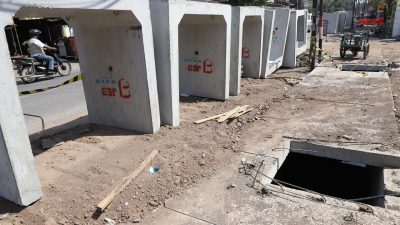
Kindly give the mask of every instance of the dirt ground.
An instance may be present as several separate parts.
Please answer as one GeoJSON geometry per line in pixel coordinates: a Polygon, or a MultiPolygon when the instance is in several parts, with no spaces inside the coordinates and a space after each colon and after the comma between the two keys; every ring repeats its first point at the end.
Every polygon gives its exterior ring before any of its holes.
{"type": "MultiPolygon", "coordinates": [[[[241,85],[241,95],[223,102],[204,98],[186,97],[181,99],[181,125],[177,127],[164,126],[158,133],[149,135],[115,128],[87,125],[52,136],[58,144],[49,150],[42,150],[39,143],[33,143],[33,150],[43,189],[44,195],[41,200],[26,208],[18,207],[0,198],[0,215],[8,215],[0,221],[1,225],[19,224],[38,225],[47,225],[62,224],[66,225],[105,224],[104,218],[111,218],[118,222],[130,223],[141,220],[150,212],[166,200],[201,181],[211,177],[230,163],[244,146],[243,138],[249,135],[248,130],[255,128],[257,123],[270,117],[279,118],[282,113],[293,110],[288,103],[288,93],[295,83],[281,79],[266,79],[262,80],[243,78],[241,85]],[[101,215],[94,214],[96,205],[126,176],[131,172],[156,148],[161,152],[150,165],[161,169],[157,174],[151,174],[147,167],[109,206],[101,215]],[[242,105],[248,105],[254,110],[234,120],[222,123],[213,121],[196,125],[193,121],[222,113],[242,105]]],[[[351,57],[344,60],[334,56],[339,56],[339,37],[330,37],[324,43],[324,49],[332,54],[339,63],[345,62],[400,63],[400,42],[372,39],[370,57],[366,60],[351,57]]],[[[400,99],[400,71],[389,70],[396,111],[396,118],[400,123],[400,99]]],[[[287,76],[302,78],[309,72],[307,66],[293,69],[281,69],[270,77],[287,76]]]]}

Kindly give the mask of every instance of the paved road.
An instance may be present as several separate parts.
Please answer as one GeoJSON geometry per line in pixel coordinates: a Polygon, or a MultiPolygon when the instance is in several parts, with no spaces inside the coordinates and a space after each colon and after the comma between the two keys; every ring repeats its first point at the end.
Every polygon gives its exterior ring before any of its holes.
{"type": "MultiPolygon", "coordinates": [[[[61,125],[64,129],[75,125],[82,122],[87,122],[87,111],[86,102],[83,90],[82,81],[77,82],[41,93],[31,95],[21,96],[20,98],[24,114],[32,114],[41,117],[44,121],[45,130],[46,129],[57,127],[61,125]],[[77,118],[84,118],[77,121],[77,118]],[[76,121],[72,123],[71,121],[76,121]]],[[[17,82],[19,91],[25,91],[57,85],[80,73],[79,67],[79,63],[73,63],[73,67],[71,75],[63,77],[56,77],[49,79],[42,79],[34,83],[28,84],[24,84],[18,81],[17,82]]],[[[42,123],[39,117],[25,116],[29,134],[37,133],[37,132],[42,131],[42,123]]]]}

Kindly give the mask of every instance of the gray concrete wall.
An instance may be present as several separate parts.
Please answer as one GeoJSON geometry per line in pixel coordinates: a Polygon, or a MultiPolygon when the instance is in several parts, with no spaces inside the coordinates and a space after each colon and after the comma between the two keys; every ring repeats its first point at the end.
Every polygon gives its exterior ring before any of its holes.
{"type": "Polygon", "coordinates": [[[351,10],[349,11],[345,11],[345,26],[344,24],[345,29],[349,29],[351,28],[352,18],[352,12],[351,10]]]}
{"type": "Polygon", "coordinates": [[[216,16],[213,18],[207,15],[185,15],[182,19],[179,28],[179,92],[191,95],[211,98],[225,100],[226,98],[224,89],[227,88],[225,81],[226,71],[225,63],[226,53],[226,32],[227,26],[222,16],[216,16]]]}
{"type": "Polygon", "coordinates": [[[285,52],[286,40],[288,32],[289,20],[289,16],[290,10],[287,8],[272,8],[275,12],[275,19],[272,34],[271,48],[270,53],[268,70],[270,74],[275,71],[282,66],[284,53],[285,52]]]}
{"type": "MultiPolygon", "coordinates": [[[[299,26],[298,23],[299,14],[297,10],[291,10],[290,15],[289,21],[289,25],[287,35],[285,50],[282,65],[283,67],[292,68],[296,66],[297,47],[298,45],[298,28],[304,28],[303,26],[299,26]]],[[[304,18],[304,13],[303,16],[304,18]]]]}
{"type": "Polygon", "coordinates": [[[270,54],[272,46],[272,38],[275,20],[275,11],[273,10],[265,10],[264,13],[264,25],[263,46],[262,58],[261,69],[261,78],[266,78],[268,75],[272,73],[269,69],[269,64],[270,54]]]}
{"type": "Polygon", "coordinates": [[[329,34],[333,34],[337,33],[338,23],[338,13],[336,12],[332,13],[328,13],[324,12],[323,15],[323,20],[327,20],[328,22],[327,29],[327,33],[329,34]]]}
{"type": "Polygon", "coordinates": [[[343,33],[345,28],[346,20],[346,12],[344,11],[339,11],[337,12],[338,14],[338,20],[337,33],[343,33]]]}
{"type": "MultiPolygon", "coordinates": [[[[229,97],[230,56],[231,22],[231,7],[227,5],[199,2],[179,0],[151,0],[151,10],[152,20],[154,27],[154,42],[156,57],[157,78],[160,108],[161,123],[175,126],[179,126],[179,94],[180,88],[185,89],[180,91],[190,94],[223,100],[229,97]],[[196,50],[206,58],[198,59],[202,61],[200,70],[204,70],[203,65],[206,64],[208,72],[212,66],[213,71],[211,75],[199,74],[200,77],[180,77],[180,72],[183,71],[183,62],[191,71],[201,65],[188,64],[191,56],[195,55],[196,50]],[[219,30],[216,36],[220,37],[225,32],[224,42],[215,40],[210,35],[211,30],[216,31],[223,27],[220,19],[213,21],[220,16],[222,16],[226,27],[224,32],[219,30]],[[201,80],[202,84],[206,82],[217,82],[219,86],[209,83],[206,91],[186,79],[191,79],[195,81],[201,80]],[[193,19],[195,15],[203,15],[207,17],[211,20],[207,27],[205,21],[202,21],[203,25],[197,24],[193,19]],[[214,58],[212,48],[216,48],[215,43],[223,44],[226,46],[218,46],[218,49],[223,50],[224,56],[221,58],[214,58]],[[199,35],[209,39],[202,39],[194,37],[189,34],[188,30],[194,30],[190,27],[204,28],[203,32],[197,31],[199,35]],[[196,46],[180,46],[183,42],[179,40],[181,34],[185,40],[189,40],[196,46]],[[188,15],[183,23],[181,32],[179,26],[184,15],[188,15]],[[181,51],[185,54],[189,54],[183,57],[179,56],[181,51]],[[224,85],[220,85],[222,75],[224,80],[224,85]],[[186,82],[180,86],[180,81],[186,82]]],[[[205,85],[200,85],[204,88],[205,85]]]]}
{"type": "Polygon", "coordinates": [[[308,14],[306,10],[298,10],[297,15],[298,13],[297,22],[297,38],[296,55],[299,55],[303,53],[307,50],[307,14],[308,14]]]}
{"type": "Polygon", "coordinates": [[[260,78],[261,60],[262,46],[263,24],[262,20],[262,16],[246,16],[243,25],[243,31],[242,50],[242,54],[243,76],[245,77],[260,78]]]}
{"type": "Polygon", "coordinates": [[[241,54],[240,47],[242,44],[242,26],[240,18],[240,7],[232,7],[231,16],[231,49],[230,72],[231,70],[230,77],[229,94],[232,96],[236,96],[240,94],[240,90],[241,70],[241,54]]]}
{"type": "Polygon", "coordinates": [[[392,34],[392,37],[396,37],[400,36],[400,6],[397,6],[394,19],[392,34]]]}
{"type": "MultiPolygon", "coordinates": [[[[115,2],[91,0],[76,2],[42,0],[39,5],[32,6],[32,2],[27,0],[18,0],[2,4],[2,9],[0,13],[0,24],[4,27],[12,23],[12,16],[23,17],[62,17],[75,28],[84,81],[85,94],[92,122],[152,133],[159,129],[159,118],[157,90],[149,6],[147,0],[123,0],[115,2]],[[97,11],[87,11],[83,9],[108,9],[97,11]]],[[[4,74],[0,80],[0,125],[1,129],[0,138],[0,196],[18,204],[26,206],[39,199],[42,195],[38,176],[36,171],[23,115],[20,103],[4,32],[0,37],[0,66],[4,74]]]]}
{"type": "Polygon", "coordinates": [[[231,65],[230,88],[230,95],[239,95],[240,91],[240,81],[242,69],[241,68],[243,65],[243,76],[256,78],[260,78],[261,68],[261,59],[263,30],[264,14],[263,9],[259,7],[232,7],[232,21],[231,28],[232,26],[231,37],[231,65]]]}

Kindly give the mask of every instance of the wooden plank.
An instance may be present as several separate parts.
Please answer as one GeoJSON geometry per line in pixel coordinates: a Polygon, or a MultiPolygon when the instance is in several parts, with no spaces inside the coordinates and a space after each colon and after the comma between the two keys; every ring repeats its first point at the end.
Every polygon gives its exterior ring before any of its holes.
{"type": "Polygon", "coordinates": [[[208,117],[207,118],[195,121],[194,123],[197,124],[203,123],[210,120],[216,119],[222,116],[226,115],[227,112],[220,114],[214,116],[208,117]]]}
{"type": "Polygon", "coordinates": [[[242,108],[235,113],[235,114],[230,117],[230,118],[234,119],[232,118],[237,118],[238,116],[236,115],[240,115],[239,114],[247,109],[248,105],[244,105],[246,106],[240,107],[242,108]]]}
{"type": "Polygon", "coordinates": [[[252,108],[247,110],[246,110],[237,114],[233,117],[230,118],[236,118],[251,111],[254,109],[252,108]]]}
{"type": "Polygon", "coordinates": [[[225,121],[231,117],[231,116],[235,114],[239,111],[240,111],[242,107],[236,107],[236,108],[226,113],[226,115],[220,117],[217,121],[220,123],[225,121]]]}
{"type": "Polygon", "coordinates": [[[292,77],[288,76],[281,76],[277,77],[268,77],[265,79],[290,79],[303,80],[303,78],[292,77]]]}
{"type": "Polygon", "coordinates": [[[140,165],[139,167],[128,176],[123,178],[123,181],[105,198],[97,205],[97,210],[102,212],[113,200],[114,198],[128,186],[132,180],[136,178],[147,165],[156,157],[159,152],[158,150],[154,150],[140,165]]]}

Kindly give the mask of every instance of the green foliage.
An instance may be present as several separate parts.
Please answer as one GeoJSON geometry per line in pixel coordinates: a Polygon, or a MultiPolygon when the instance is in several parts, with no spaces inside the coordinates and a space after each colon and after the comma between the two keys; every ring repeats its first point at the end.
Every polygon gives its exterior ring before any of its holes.
{"type": "Polygon", "coordinates": [[[230,0],[229,3],[234,6],[264,6],[269,2],[266,0],[230,0]]]}
{"type": "Polygon", "coordinates": [[[352,10],[354,0],[324,0],[324,4],[323,9],[324,7],[324,12],[332,12],[341,11],[352,10]]]}

